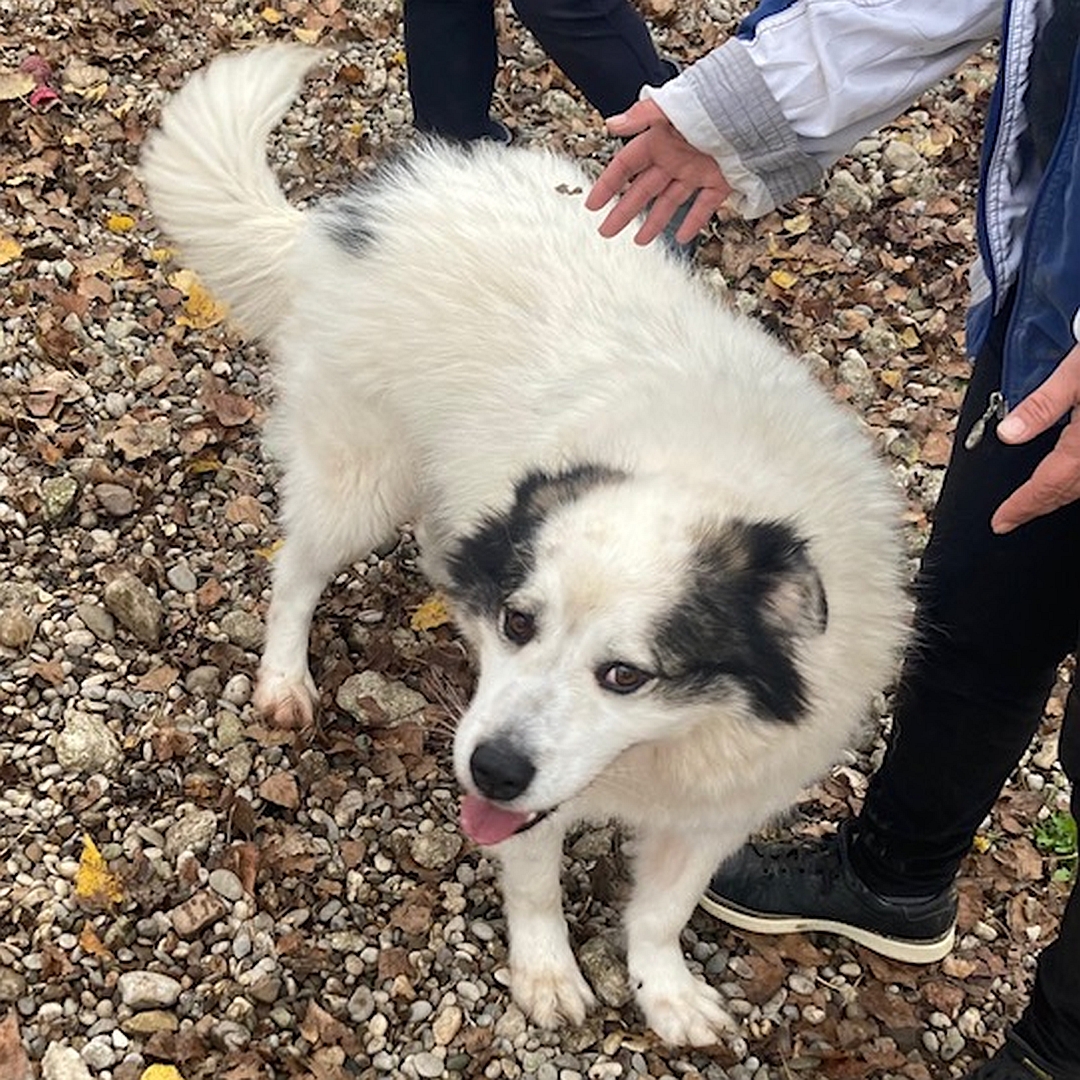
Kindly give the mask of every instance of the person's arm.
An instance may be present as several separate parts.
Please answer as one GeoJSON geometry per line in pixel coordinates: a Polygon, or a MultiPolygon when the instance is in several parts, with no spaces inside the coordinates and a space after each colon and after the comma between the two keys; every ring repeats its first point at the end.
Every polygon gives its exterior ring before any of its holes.
{"type": "MultiPolygon", "coordinates": [[[[741,26],[738,36],[715,49],[664,86],[645,88],[642,101],[608,123],[613,134],[636,137],[618,153],[591,193],[587,205],[596,210],[620,192],[632,195],[638,211],[651,199],[675,200],[663,181],[684,188],[700,178],[708,156],[731,191],[727,203],[747,218],[761,215],[811,187],[828,167],[862,136],[891,119],[1000,30],[1000,0],[794,0],[766,0],[741,26]],[[679,139],[700,156],[673,153],[679,139]],[[659,126],[650,146],[634,146],[659,126]]],[[[624,211],[605,220],[604,231],[609,235],[633,218],[624,211]]],[[[706,202],[714,202],[719,185],[708,185],[706,202]]]]}

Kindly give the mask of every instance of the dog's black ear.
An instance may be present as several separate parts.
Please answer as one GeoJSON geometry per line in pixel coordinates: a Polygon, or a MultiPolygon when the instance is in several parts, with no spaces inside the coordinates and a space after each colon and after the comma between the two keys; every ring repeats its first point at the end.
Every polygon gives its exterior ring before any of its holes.
{"type": "Polygon", "coordinates": [[[661,662],[674,692],[699,693],[714,689],[722,694],[733,682],[743,686],[759,715],[793,723],[806,709],[806,686],[798,665],[798,642],[826,630],[828,615],[824,586],[809,554],[808,545],[788,523],[733,521],[703,530],[692,557],[682,598],[667,615],[657,635],[661,662]]]}
{"type": "Polygon", "coordinates": [[[537,470],[528,473],[515,485],[511,504],[506,510],[486,515],[476,527],[459,541],[448,558],[449,590],[454,599],[476,615],[491,615],[498,611],[507,597],[524,583],[534,564],[534,541],[540,526],[556,509],[576,500],[586,491],[600,484],[613,482],[623,475],[614,470],[593,464],[582,464],[554,473],[537,470]]]}
{"type": "Polygon", "coordinates": [[[824,632],[828,622],[828,608],[823,582],[808,553],[808,545],[785,526],[774,523],[745,525],[748,544],[752,552],[749,572],[760,588],[763,619],[780,633],[800,637],[824,632]]]}

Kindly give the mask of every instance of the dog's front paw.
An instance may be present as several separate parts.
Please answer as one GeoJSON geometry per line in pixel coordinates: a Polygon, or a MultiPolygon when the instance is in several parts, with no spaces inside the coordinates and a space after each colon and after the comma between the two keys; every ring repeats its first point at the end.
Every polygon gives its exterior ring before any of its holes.
{"type": "Polygon", "coordinates": [[[254,708],[272,725],[279,728],[303,730],[313,726],[318,692],[310,673],[306,672],[299,676],[289,676],[281,672],[269,671],[261,667],[253,697],[254,708]]]}
{"type": "Polygon", "coordinates": [[[649,979],[638,989],[637,999],[649,1026],[666,1042],[672,1045],[706,1046],[715,1044],[722,1033],[731,1033],[737,1030],[737,1024],[722,1005],[722,998],[717,990],[684,970],[684,974],[666,979],[649,979]]]}
{"type": "Polygon", "coordinates": [[[587,1013],[595,1003],[593,993],[572,958],[569,964],[558,965],[551,963],[512,969],[511,980],[512,995],[516,1003],[535,1023],[544,1028],[554,1028],[565,1022],[575,1026],[584,1022],[587,1013]]]}

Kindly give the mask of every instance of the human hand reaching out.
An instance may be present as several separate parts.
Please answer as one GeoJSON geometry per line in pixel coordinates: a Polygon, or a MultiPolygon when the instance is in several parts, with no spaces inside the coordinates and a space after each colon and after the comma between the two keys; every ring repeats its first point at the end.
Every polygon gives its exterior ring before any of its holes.
{"type": "Polygon", "coordinates": [[[675,234],[678,243],[689,243],[722,205],[732,190],[712,156],[696,149],[675,129],[655,102],[642,99],[625,112],[608,119],[607,126],[611,134],[631,139],[612,159],[587,196],[585,204],[589,210],[600,210],[613,199],[618,199],[600,226],[600,234],[609,238],[617,234],[648,208],[645,220],[633,239],[640,244],[647,244],[661,234],[678,208],[698,192],[689,211],[675,234]]]}
{"type": "Polygon", "coordinates": [[[1054,449],[1040,462],[1029,479],[1008,497],[995,512],[990,522],[994,533],[1004,534],[1031,520],[1080,499],[1080,357],[1080,344],[1067,354],[1058,367],[1039,387],[1025,398],[1000,421],[996,430],[999,439],[1006,444],[1022,444],[1048,430],[1072,409],[1072,415],[1062,430],[1054,449]]]}

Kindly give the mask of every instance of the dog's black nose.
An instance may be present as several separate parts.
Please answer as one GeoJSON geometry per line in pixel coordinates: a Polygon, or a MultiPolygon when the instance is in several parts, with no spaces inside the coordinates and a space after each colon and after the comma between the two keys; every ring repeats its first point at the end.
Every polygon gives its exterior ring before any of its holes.
{"type": "Polygon", "coordinates": [[[470,771],[480,793],[491,800],[500,801],[510,801],[526,790],[536,770],[529,758],[506,739],[497,739],[480,744],[474,749],[470,761],[470,771]]]}

